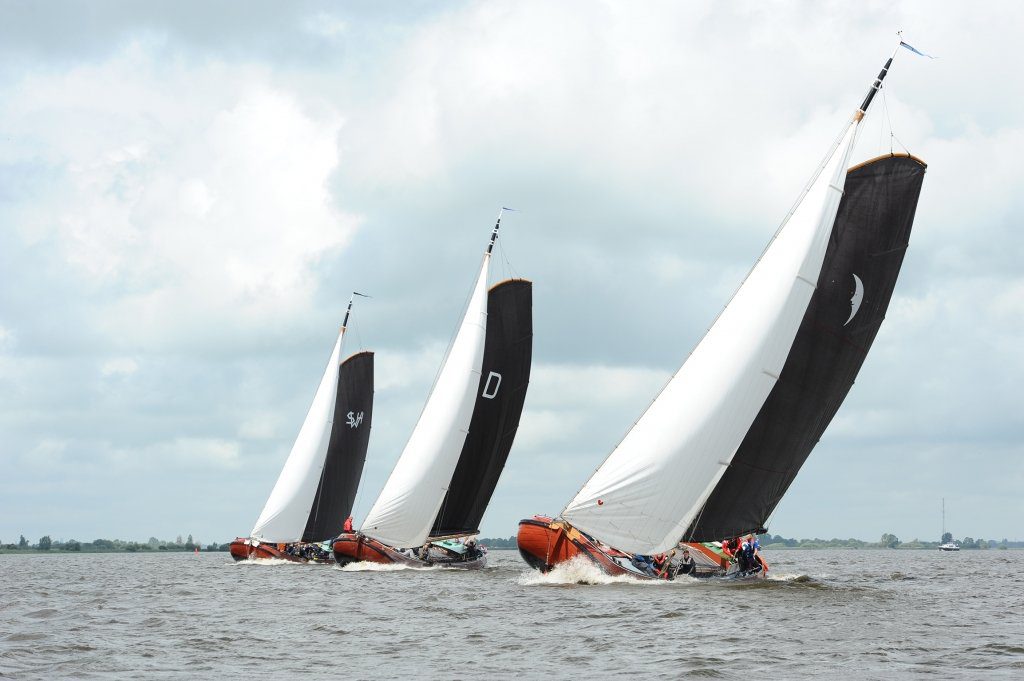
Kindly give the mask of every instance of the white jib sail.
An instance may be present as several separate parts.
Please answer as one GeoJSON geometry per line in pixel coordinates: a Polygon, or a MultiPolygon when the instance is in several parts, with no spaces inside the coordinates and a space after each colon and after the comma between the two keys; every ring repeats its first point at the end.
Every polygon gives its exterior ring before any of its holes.
{"type": "Polygon", "coordinates": [[[252,538],[271,543],[299,541],[305,529],[322,472],[332,429],[339,377],[341,348],[344,331],[338,335],[329,361],[302,426],[276,483],[251,533],[252,538]]]}
{"type": "Polygon", "coordinates": [[[642,554],[663,552],[677,543],[730,462],[780,374],[816,285],[844,186],[847,162],[858,124],[853,121],[801,201],[717,320],[666,387],[561,514],[572,525],[619,549],[642,554]]]}
{"type": "Polygon", "coordinates": [[[362,525],[361,532],[389,545],[402,548],[419,546],[425,541],[438,513],[460,457],[472,416],[482,363],[486,324],[488,267],[490,256],[486,255],[461,325],[432,391],[409,440],[387,482],[362,525]]]}

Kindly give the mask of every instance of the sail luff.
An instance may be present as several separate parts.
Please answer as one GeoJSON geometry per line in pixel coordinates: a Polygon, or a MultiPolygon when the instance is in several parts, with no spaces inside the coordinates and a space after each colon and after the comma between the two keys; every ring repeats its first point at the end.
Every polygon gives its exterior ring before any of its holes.
{"type": "Polygon", "coordinates": [[[458,332],[432,391],[409,440],[385,485],[362,525],[361,532],[391,546],[402,547],[418,546],[426,539],[445,496],[463,448],[472,415],[481,368],[486,327],[487,281],[490,256],[489,252],[484,258],[475,286],[458,332]]]}
{"type": "Polygon", "coordinates": [[[339,371],[339,361],[344,333],[343,327],[337,337],[327,366],[293,446],[270,495],[250,534],[255,539],[270,542],[294,542],[302,538],[320,480],[330,438],[336,399],[339,371]]]}
{"type": "Polygon", "coordinates": [[[855,116],[804,197],[723,312],[672,380],[562,513],[565,520],[616,548],[639,553],[660,552],[675,544],[714,487],[778,377],[816,283],[845,180],[845,170],[860,118],[855,116]]]}

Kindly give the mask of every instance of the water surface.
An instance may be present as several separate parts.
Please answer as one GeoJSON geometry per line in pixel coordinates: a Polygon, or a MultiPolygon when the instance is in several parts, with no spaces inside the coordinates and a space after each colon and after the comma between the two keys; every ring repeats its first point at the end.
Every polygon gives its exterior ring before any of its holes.
{"type": "Polygon", "coordinates": [[[608,678],[614,676],[785,679],[819,676],[877,679],[922,675],[934,678],[1024,678],[1024,552],[991,550],[944,554],[937,551],[823,550],[767,552],[772,580],[747,584],[690,580],[658,583],[606,578],[584,563],[546,576],[529,570],[514,551],[491,551],[491,568],[473,573],[439,570],[381,569],[359,570],[281,563],[234,563],[226,553],[170,554],[0,555],[0,678],[214,678],[230,674],[375,679],[418,673],[418,678],[608,678]]]}

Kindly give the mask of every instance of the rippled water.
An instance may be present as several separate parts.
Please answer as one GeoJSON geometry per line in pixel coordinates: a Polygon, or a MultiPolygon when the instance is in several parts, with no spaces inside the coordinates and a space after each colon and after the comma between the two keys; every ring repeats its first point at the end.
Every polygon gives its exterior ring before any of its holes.
{"type": "Polygon", "coordinates": [[[369,679],[418,673],[419,678],[607,678],[614,675],[775,679],[821,675],[885,679],[927,673],[935,678],[1024,677],[1024,551],[941,553],[937,551],[768,551],[772,579],[766,582],[736,583],[687,580],[659,583],[604,578],[584,563],[546,576],[529,570],[514,551],[491,551],[491,567],[481,572],[396,569],[363,570],[284,563],[234,564],[227,554],[109,554],[38,556],[0,555],[0,678],[210,678],[229,674],[369,679]]]}

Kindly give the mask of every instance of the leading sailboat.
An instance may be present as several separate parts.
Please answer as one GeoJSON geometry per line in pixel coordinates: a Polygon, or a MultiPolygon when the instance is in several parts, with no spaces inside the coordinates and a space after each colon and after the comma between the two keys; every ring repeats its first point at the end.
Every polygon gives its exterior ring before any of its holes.
{"type": "Polygon", "coordinates": [[[519,553],[533,567],[543,570],[582,555],[606,572],[646,578],[671,577],[680,566],[667,552],[686,550],[694,560],[685,569],[698,576],[743,572],[764,574],[767,565],[750,550],[745,566],[713,539],[759,531],[850,388],[888,304],[905,249],[925,165],[910,157],[885,157],[846,172],[857,129],[892,62],[891,56],[810,184],[740,288],[680,370],[557,519],[541,516],[521,521],[518,536],[519,553]],[[863,289],[865,279],[871,281],[870,299],[863,289]],[[750,486],[763,485],[746,500],[750,486]]]}
{"type": "Polygon", "coordinates": [[[344,532],[333,541],[334,557],[339,564],[362,561],[474,569],[486,565],[486,551],[472,540],[503,468],[519,424],[528,385],[532,354],[532,284],[522,279],[505,280],[487,290],[490,260],[501,222],[500,212],[461,324],[417,424],[392,473],[358,532],[344,532]]]}
{"type": "Polygon", "coordinates": [[[349,518],[367,452],[372,416],[374,365],[373,352],[361,351],[340,362],[345,334],[352,308],[355,292],[350,300],[328,363],[311,405],[283,469],[249,537],[236,539],[229,545],[233,559],[274,558],[297,562],[334,562],[327,542],[343,530],[349,518]]]}

